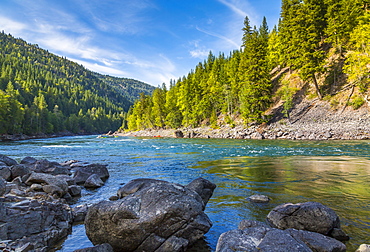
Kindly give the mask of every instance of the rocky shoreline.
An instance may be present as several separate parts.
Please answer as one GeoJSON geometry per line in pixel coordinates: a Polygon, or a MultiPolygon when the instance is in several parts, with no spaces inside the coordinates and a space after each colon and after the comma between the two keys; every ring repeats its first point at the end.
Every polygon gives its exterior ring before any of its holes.
{"type": "Polygon", "coordinates": [[[0,141],[5,141],[3,142],[10,141],[15,141],[24,140],[35,139],[54,138],[59,137],[70,136],[74,136],[78,135],[68,131],[64,131],[66,132],[61,132],[53,134],[46,134],[42,133],[34,135],[16,134],[11,135],[9,134],[1,134],[0,137],[0,141]]]}
{"type": "Polygon", "coordinates": [[[20,163],[6,156],[0,154],[0,251],[11,252],[15,251],[20,252],[36,251],[39,252],[50,251],[72,231],[72,224],[78,222],[83,221],[87,210],[87,206],[82,206],[71,209],[70,204],[74,203],[81,195],[81,188],[97,188],[103,186],[105,181],[109,175],[106,165],[96,164],[87,164],[73,160],[62,163],[52,162],[45,160],[37,160],[31,157],[25,157],[20,163]]]}
{"type": "Polygon", "coordinates": [[[289,119],[276,116],[267,124],[247,126],[241,125],[234,127],[227,125],[223,125],[218,128],[205,127],[195,128],[165,129],[151,129],[132,132],[116,132],[115,135],[122,136],[155,137],[173,137],[196,138],[217,138],[240,139],[277,139],[300,140],[370,140],[370,113],[367,104],[357,110],[353,110],[351,107],[347,107],[344,111],[340,110],[334,111],[327,102],[316,100],[313,101],[304,101],[296,105],[290,113],[289,119]]]}

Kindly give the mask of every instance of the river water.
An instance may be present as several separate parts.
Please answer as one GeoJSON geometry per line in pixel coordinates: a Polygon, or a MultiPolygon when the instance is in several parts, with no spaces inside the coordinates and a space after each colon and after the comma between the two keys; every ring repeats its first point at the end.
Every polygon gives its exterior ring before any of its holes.
{"type": "MultiPolygon", "coordinates": [[[[68,137],[0,143],[0,153],[11,157],[19,161],[27,156],[61,162],[72,159],[96,163],[107,164],[111,176],[103,187],[93,191],[83,190],[83,195],[76,204],[90,203],[108,199],[124,184],[135,178],[149,178],[160,179],[185,185],[198,177],[203,177],[215,183],[217,187],[206,208],[206,213],[213,222],[213,226],[206,236],[204,242],[199,243],[194,251],[214,251],[220,234],[229,230],[235,229],[241,220],[246,219],[264,221],[269,211],[277,205],[289,202],[294,203],[310,201],[320,202],[334,209],[341,219],[342,228],[352,239],[346,243],[348,251],[354,251],[361,243],[370,243],[370,141],[311,141],[200,139],[140,138],[98,138],[94,136],[80,136],[76,137],[68,137]],[[247,197],[254,194],[264,194],[273,199],[269,204],[259,204],[248,202],[247,197]]],[[[92,245],[86,236],[83,225],[75,225],[72,233],[57,250],[67,252],[92,245]]]]}

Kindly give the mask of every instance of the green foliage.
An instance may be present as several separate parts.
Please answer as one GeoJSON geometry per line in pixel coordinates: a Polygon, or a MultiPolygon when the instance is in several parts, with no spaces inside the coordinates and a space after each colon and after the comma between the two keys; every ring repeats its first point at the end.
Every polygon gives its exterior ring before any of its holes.
{"type": "Polygon", "coordinates": [[[131,103],[133,103],[139,98],[141,93],[148,95],[152,94],[152,93],[155,88],[152,86],[137,80],[132,79],[124,78],[113,77],[108,75],[102,75],[97,73],[93,73],[95,76],[103,82],[110,86],[114,88],[116,92],[120,93],[123,97],[127,98],[131,103]]]}
{"type": "MultiPolygon", "coordinates": [[[[227,58],[222,52],[216,57],[211,51],[207,59],[199,64],[185,76],[176,81],[172,81],[169,90],[157,90],[152,97],[144,97],[136,102],[132,109],[128,118],[128,129],[138,129],[154,127],[189,127],[208,125],[218,127],[222,117],[226,118],[225,122],[229,123],[229,118],[243,118],[245,122],[255,122],[260,123],[266,121],[265,113],[271,104],[273,91],[277,89],[278,79],[284,73],[276,71],[289,69],[298,73],[301,80],[313,84],[316,93],[310,93],[307,97],[323,99],[323,92],[332,90],[332,86],[337,86],[337,82],[344,83],[346,73],[349,82],[354,83],[363,94],[369,90],[370,70],[370,61],[369,57],[370,49],[370,15],[368,11],[369,1],[361,0],[283,0],[279,25],[269,33],[265,18],[259,28],[252,27],[247,16],[244,21],[243,33],[241,49],[233,51],[227,58]],[[326,78],[325,84],[331,87],[325,89],[320,81],[326,78]],[[271,83],[271,72],[275,74],[274,83],[271,83]],[[335,57],[328,52],[336,52],[335,57]],[[345,59],[346,65],[342,67],[345,59]]],[[[283,110],[285,116],[289,117],[289,111],[293,105],[293,97],[297,90],[291,86],[295,83],[282,83],[280,91],[274,96],[284,101],[283,110]]],[[[355,100],[354,104],[360,105],[360,101],[355,100]]]]}
{"type": "Polygon", "coordinates": [[[67,130],[77,133],[105,132],[111,130],[115,130],[121,126],[124,113],[133,103],[138,91],[150,93],[152,89],[147,85],[131,80],[100,75],[87,70],[82,66],[50,53],[41,49],[36,45],[28,44],[24,41],[2,33],[0,35],[0,134],[13,134],[22,133],[26,134],[53,133],[67,130]]]}
{"type": "Polygon", "coordinates": [[[354,96],[351,100],[348,105],[349,105],[353,107],[353,109],[357,110],[358,109],[365,104],[365,101],[363,97],[359,96],[354,96]]]}
{"type": "Polygon", "coordinates": [[[360,92],[364,93],[368,90],[370,82],[370,13],[366,11],[366,14],[359,19],[359,23],[357,27],[352,31],[350,38],[350,50],[347,55],[346,64],[344,71],[348,74],[348,78],[349,82],[353,83],[359,87],[360,92]]]}
{"type": "Polygon", "coordinates": [[[270,73],[268,57],[268,29],[265,17],[262,24],[258,31],[255,27],[253,31],[245,28],[246,33],[243,45],[243,50],[241,55],[240,70],[239,68],[240,79],[242,86],[240,94],[241,106],[241,113],[245,119],[249,122],[253,121],[262,122],[264,121],[263,113],[270,105],[272,89],[269,72],[270,73]]]}
{"type": "Polygon", "coordinates": [[[277,94],[284,102],[283,105],[283,111],[282,111],[285,116],[285,117],[289,118],[289,111],[292,109],[293,105],[293,99],[295,94],[298,90],[289,86],[289,82],[285,80],[285,81],[282,82],[282,86],[279,90],[277,94]]]}

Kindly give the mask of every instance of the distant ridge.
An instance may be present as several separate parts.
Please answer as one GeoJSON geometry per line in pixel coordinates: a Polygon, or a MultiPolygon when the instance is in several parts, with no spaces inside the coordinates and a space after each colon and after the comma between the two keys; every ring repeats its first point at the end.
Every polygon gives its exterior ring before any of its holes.
{"type": "Polygon", "coordinates": [[[152,86],[143,82],[133,79],[127,78],[113,77],[108,75],[104,75],[97,73],[95,73],[96,77],[97,77],[102,81],[107,84],[113,87],[118,91],[124,96],[128,98],[130,102],[134,103],[136,99],[138,99],[139,98],[141,93],[143,93],[147,95],[151,94],[155,88],[155,87],[152,86]]]}
{"type": "Polygon", "coordinates": [[[151,94],[154,89],[151,85],[135,80],[124,78],[117,78],[92,72],[84,67],[63,57],[58,56],[25,41],[7,34],[3,30],[0,34],[0,134],[25,134],[32,135],[44,133],[49,134],[68,131],[75,133],[95,133],[118,129],[121,125],[126,113],[135,100],[139,97],[140,93],[151,94]]]}

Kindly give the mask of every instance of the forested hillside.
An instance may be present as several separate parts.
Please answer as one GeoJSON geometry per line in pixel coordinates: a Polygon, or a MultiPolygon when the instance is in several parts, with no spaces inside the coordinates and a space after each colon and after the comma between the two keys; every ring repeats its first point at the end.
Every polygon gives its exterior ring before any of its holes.
{"type": "Polygon", "coordinates": [[[128,109],[139,96],[139,91],[149,95],[154,88],[147,84],[134,80],[105,76],[89,71],[80,65],[41,49],[36,45],[29,44],[22,40],[13,37],[2,32],[0,36],[0,134],[15,134],[20,133],[32,135],[42,133],[55,133],[67,130],[76,133],[105,132],[109,130],[115,130],[120,127],[128,109]]]}
{"type": "Polygon", "coordinates": [[[133,103],[139,98],[141,93],[145,94],[147,95],[152,93],[155,88],[152,86],[137,80],[132,79],[115,77],[107,75],[102,75],[98,73],[94,73],[94,75],[102,81],[110,86],[114,87],[116,90],[118,92],[128,99],[129,101],[133,103]]]}
{"type": "Polygon", "coordinates": [[[211,52],[206,60],[200,63],[186,76],[171,82],[170,88],[157,88],[151,96],[143,95],[130,110],[126,127],[130,130],[167,127],[171,128],[208,125],[217,127],[221,124],[235,125],[237,123],[267,122],[272,117],[265,112],[280,102],[284,114],[287,118],[297,94],[303,94],[308,99],[325,99],[334,107],[352,105],[354,109],[361,107],[368,98],[370,77],[370,0],[283,0],[279,24],[270,31],[265,18],[259,27],[251,27],[248,17],[245,18],[241,48],[226,55],[222,53],[215,55],[211,52]],[[339,95],[343,89],[352,90],[349,97],[343,100],[339,95]]]}

